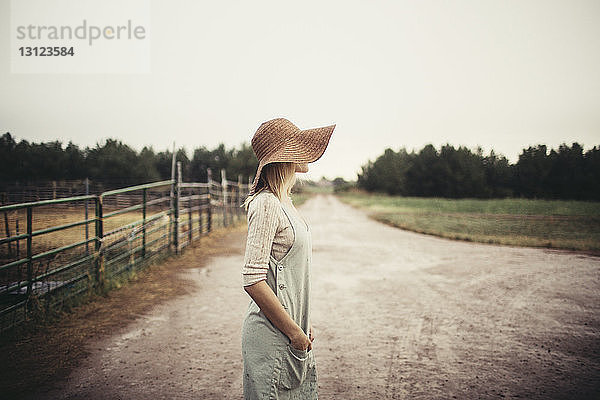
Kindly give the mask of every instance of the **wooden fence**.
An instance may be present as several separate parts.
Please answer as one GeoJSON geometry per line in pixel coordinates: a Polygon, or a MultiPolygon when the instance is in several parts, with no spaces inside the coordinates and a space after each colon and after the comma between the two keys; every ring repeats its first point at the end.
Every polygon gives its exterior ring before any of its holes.
{"type": "Polygon", "coordinates": [[[105,290],[110,282],[129,277],[131,273],[143,268],[158,257],[180,252],[184,248],[219,226],[225,227],[246,218],[244,209],[240,207],[248,192],[250,179],[244,184],[240,175],[236,181],[228,180],[223,169],[219,181],[213,179],[212,171],[208,170],[208,181],[204,183],[181,182],[181,165],[178,162],[176,179],[117,189],[94,195],[87,195],[0,206],[0,217],[4,217],[5,236],[0,238],[0,332],[4,332],[28,320],[40,317],[63,307],[68,301],[86,293],[105,290]]]}

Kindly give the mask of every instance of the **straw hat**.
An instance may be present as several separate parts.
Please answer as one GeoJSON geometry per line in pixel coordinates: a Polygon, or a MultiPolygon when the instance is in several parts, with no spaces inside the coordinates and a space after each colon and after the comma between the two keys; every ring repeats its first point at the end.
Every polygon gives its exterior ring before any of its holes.
{"type": "Polygon", "coordinates": [[[291,122],[284,118],[277,118],[262,123],[254,135],[251,141],[252,148],[258,159],[259,163],[254,180],[249,192],[249,196],[254,193],[259,180],[262,169],[267,164],[275,162],[291,162],[299,164],[311,163],[317,161],[323,154],[329,142],[331,136],[336,125],[333,125],[311,129],[301,130],[291,122]]]}

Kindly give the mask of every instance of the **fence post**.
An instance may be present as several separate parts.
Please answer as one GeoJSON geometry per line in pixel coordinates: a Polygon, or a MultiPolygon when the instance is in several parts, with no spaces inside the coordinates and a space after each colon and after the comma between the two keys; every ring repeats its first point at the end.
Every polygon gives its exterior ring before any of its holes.
{"type": "Polygon", "coordinates": [[[221,187],[222,191],[223,207],[223,226],[226,227],[227,225],[227,202],[228,204],[227,188],[226,171],[225,169],[221,169],[221,187]]]}
{"type": "Polygon", "coordinates": [[[242,187],[242,176],[240,173],[238,176],[237,199],[237,202],[235,206],[235,213],[239,220],[240,214],[240,207],[242,196],[242,191],[241,193],[242,187]]]}
{"type": "MultiPolygon", "coordinates": [[[[85,220],[86,222],[85,227],[86,251],[86,255],[89,255],[89,243],[87,242],[89,239],[89,234],[88,213],[88,200],[86,197],[85,204],[85,220]]],[[[85,181],[85,195],[88,196],[89,194],[89,180],[86,176],[85,181]]]]}
{"type": "Polygon", "coordinates": [[[207,232],[211,232],[212,228],[212,203],[211,199],[212,197],[211,193],[212,185],[212,170],[211,168],[207,168],[208,184],[208,206],[207,210],[208,210],[207,232]]]}
{"type": "MultiPolygon", "coordinates": [[[[15,230],[16,236],[19,236],[20,232],[19,225],[19,217],[17,212],[15,219],[15,230]]],[[[17,258],[20,258],[20,239],[17,239],[16,242],[16,252],[17,258]]]]}
{"type": "Polygon", "coordinates": [[[202,191],[199,187],[198,192],[198,197],[199,195],[198,202],[198,239],[200,239],[202,235],[202,223],[203,225],[202,216],[202,191]]]}
{"type": "Polygon", "coordinates": [[[190,191],[188,191],[188,198],[189,196],[188,203],[188,244],[189,246],[192,242],[193,235],[192,232],[193,225],[192,220],[192,210],[193,206],[192,197],[193,189],[192,189],[190,194],[190,191]]]}
{"type": "Polygon", "coordinates": [[[180,194],[181,172],[181,163],[179,160],[177,163],[177,180],[175,185],[174,200],[174,212],[175,216],[174,227],[174,237],[175,251],[177,255],[179,252],[179,210],[180,206],[179,202],[180,194]]]}
{"type": "Polygon", "coordinates": [[[33,278],[32,252],[32,208],[30,205],[27,209],[27,280],[28,280],[26,296],[29,301],[32,292],[33,278]]]}
{"type": "Polygon", "coordinates": [[[173,238],[174,214],[175,207],[174,204],[174,196],[176,173],[176,163],[175,142],[173,142],[173,148],[171,164],[171,180],[172,182],[170,190],[170,197],[169,208],[170,212],[169,217],[168,240],[168,246],[170,249],[174,239],[173,238]]]}
{"type": "Polygon", "coordinates": [[[96,255],[95,272],[96,286],[101,289],[104,285],[104,258],[102,246],[103,232],[103,199],[101,195],[97,195],[95,201],[96,201],[95,208],[96,223],[95,224],[96,236],[95,247],[96,255]]]}
{"type": "Polygon", "coordinates": [[[248,194],[250,190],[251,184],[252,186],[253,178],[251,174],[248,178],[248,183],[246,189],[245,187],[244,195],[245,197],[249,195],[248,194]]]}
{"type": "MultiPolygon", "coordinates": [[[[10,232],[10,228],[9,224],[8,215],[7,211],[4,211],[4,215],[5,227],[6,236],[8,239],[11,235],[10,232]]],[[[7,244],[8,255],[12,257],[12,242],[8,241],[7,244]]],[[[8,203],[7,198],[7,194],[3,192],[2,197],[2,201],[0,204],[6,204],[8,203]]]]}
{"type": "Polygon", "coordinates": [[[142,232],[142,258],[145,258],[146,254],[146,227],[147,205],[147,188],[143,188],[143,206],[142,211],[143,215],[142,232]]]}

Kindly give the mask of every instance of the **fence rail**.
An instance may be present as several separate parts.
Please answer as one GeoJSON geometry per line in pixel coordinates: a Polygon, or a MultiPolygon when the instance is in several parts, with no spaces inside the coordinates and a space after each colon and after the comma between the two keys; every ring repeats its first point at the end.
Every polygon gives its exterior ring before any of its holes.
{"type": "Polygon", "coordinates": [[[179,162],[175,179],[106,191],[97,195],[87,195],[0,206],[0,217],[4,216],[5,237],[0,236],[0,332],[4,332],[29,320],[61,308],[66,301],[82,294],[105,289],[108,282],[127,277],[133,272],[142,268],[158,256],[177,253],[218,226],[228,226],[245,217],[240,206],[248,192],[250,179],[245,184],[239,175],[237,182],[228,180],[223,169],[220,182],[212,179],[212,170],[208,170],[208,182],[182,182],[179,162]],[[24,223],[25,231],[21,232],[24,223]]]}

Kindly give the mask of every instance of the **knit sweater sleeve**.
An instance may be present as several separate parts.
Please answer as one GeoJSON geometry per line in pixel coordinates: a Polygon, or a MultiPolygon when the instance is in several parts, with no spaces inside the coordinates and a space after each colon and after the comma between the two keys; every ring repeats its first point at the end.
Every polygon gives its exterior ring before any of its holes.
{"type": "Polygon", "coordinates": [[[277,217],[279,202],[274,196],[266,195],[259,195],[249,203],[248,209],[248,231],[244,262],[242,270],[243,285],[248,286],[263,280],[267,280],[267,274],[273,241],[278,227],[279,221],[277,217]]]}

